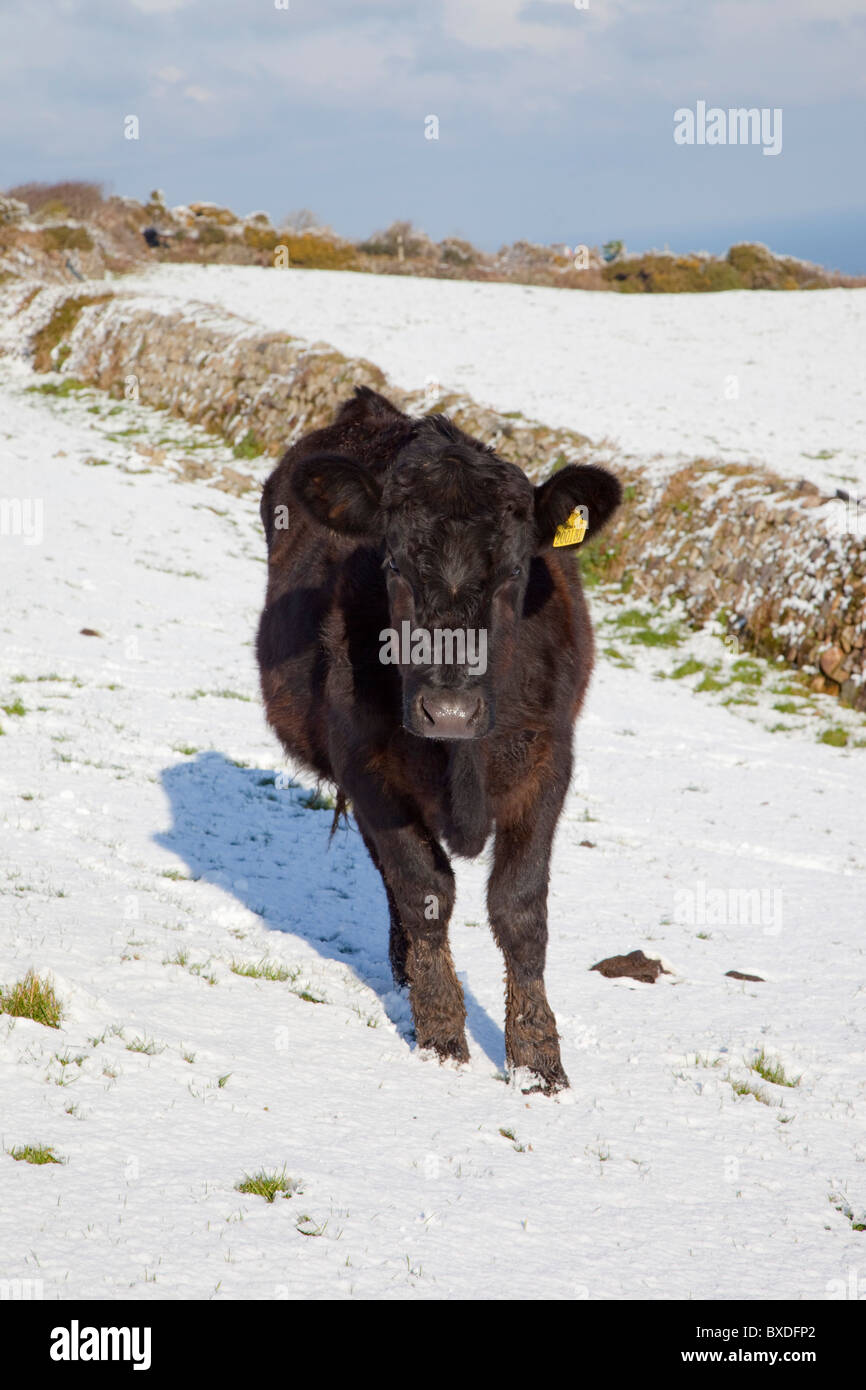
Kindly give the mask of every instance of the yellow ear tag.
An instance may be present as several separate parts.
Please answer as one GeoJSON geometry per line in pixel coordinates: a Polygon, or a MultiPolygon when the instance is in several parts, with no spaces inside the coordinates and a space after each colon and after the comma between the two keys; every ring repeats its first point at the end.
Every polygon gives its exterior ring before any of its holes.
{"type": "Polygon", "coordinates": [[[587,530],[587,519],[582,513],[580,507],[576,507],[567,519],[565,523],[557,527],[553,541],[553,548],[575,545],[583,541],[587,530]]]}

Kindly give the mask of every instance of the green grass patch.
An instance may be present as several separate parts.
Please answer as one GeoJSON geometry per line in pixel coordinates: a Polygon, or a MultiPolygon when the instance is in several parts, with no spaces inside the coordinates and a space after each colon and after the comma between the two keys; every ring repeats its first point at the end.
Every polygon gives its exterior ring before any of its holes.
{"type": "Polygon", "coordinates": [[[689,658],[674,669],[670,674],[670,678],[677,680],[696,674],[704,669],[704,663],[694,658],[689,658]]]}
{"type": "Polygon", "coordinates": [[[753,1083],[749,1081],[742,1081],[736,1080],[729,1076],[726,1078],[736,1094],[740,1096],[751,1096],[761,1103],[768,1106],[772,1106],[772,1101],[764,1090],[753,1083]]]}
{"type": "Polygon", "coordinates": [[[126,1044],[126,1050],[135,1053],[140,1053],[149,1056],[155,1055],[164,1050],[164,1046],[157,1043],[151,1039],[137,1037],[130,1042],[126,1044]]]}
{"type": "Polygon", "coordinates": [[[273,981],[281,982],[298,977],[296,971],[294,975],[287,968],[278,962],[273,962],[264,958],[258,962],[241,962],[233,960],[230,965],[231,971],[237,975],[250,978],[262,978],[273,981]]]}
{"type": "Polygon", "coordinates": [[[634,669],[634,663],[617,648],[611,645],[603,648],[603,654],[621,668],[630,669],[634,669]]]}
{"type": "Polygon", "coordinates": [[[307,1002],[319,1005],[324,1005],[327,1001],[321,997],[314,995],[310,990],[306,989],[296,989],[291,991],[295,996],[307,1002]]]}
{"type": "Polygon", "coordinates": [[[636,609],[630,609],[614,618],[614,624],[620,632],[622,638],[630,643],[650,647],[675,647],[681,644],[684,639],[678,623],[674,623],[666,626],[653,627],[653,616],[636,609]]]}
{"type": "Polygon", "coordinates": [[[87,1059],[87,1054],[72,1055],[68,1049],[63,1053],[54,1053],[55,1059],[63,1068],[74,1065],[80,1068],[87,1059]]]}
{"type": "Polygon", "coordinates": [[[251,1175],[245,1175],[241,1181],[235,1184],[235,1190],[246,1195],[254,1195],[262,1197],[269,1203],[273,1203],[278,1196],[284,1199],[290,1199],[299,1189],[299,1184],[289,1177],[285,1168],[280,1172],[268,1172],[261,1170],[251,1175]]]}
{"type": "Polygon", "coordinates": [[[215,986],[217,982],[216,976],[211,972],[207,968],[211,961],[209,961],[192,964],[189,968],[190,974],[203,979],[211,986],[215,986]]]}
{"type": "Polygon", "coordinates": [[[250,703],[252,701],[251,697],[228,689],[209,691],[198,689],[189,697],[193,699],[212,697],[237,700],[250,703]]]}
{"type": "Polygon", "coordinates": [[[760,686],[764,678],[764,670],[755,662],[746,658],[742,658],[734,662],[732,669],[732,679],[750,686],[760,686]]]}
{"type": "Polygon", "coordinates": [[[39,683],[52,682],[68,683],[80,688],[84,685],[77,677],[69,676],[65,676],[55,673],[51,673],[32,677],[22,674],[13,675],[11,679],[13,683],[35,682],[39,683]]]}
{"type": "Polygon", "coordinates": [[[616,554],[616,548],[607,545],[607,537],[603,535],[584,542],[578,549],[578,559],[582,578],[587,587],[593,588],[606,580],[608,569],[616,554]]]}
{"type": "Polygon", "coordinates": [[[781,1063],[770,1059],[763,1048],[749,1065],[750,1069],[754,1071],[766,1081],[774,1085],[794,1088],[799,1086],[802,1076],[794,1078],[788,1077],[781,1063]]]}
{"type": "Polygon", "coordinates": [[[0,986],[0,1012],[15,1017],[29,1018],[43,1026],[59,1028],[63,1013],[62,1006],[55,993],[52,981],[48,978],[42,979],[30,969],[23,979],[6,988],[0,986]]]}
{"type": "Polygon", "coordinates": [[[53,1148],[46,1145],[21,1145],[5,1150],[15,1161],[24,1161],[34,1165],[57,1164],[63,1164],[65,1160],[57,1156],[53,1148]]]}
{"type": "Polygon", "coordinates": [[[716,692],[726,688],[728,682],[719,679],[712,672],[707,671],[701,680],[695,687],[695,692],[716,692]]]}
{"type": "Polygon", "coordinates": [[[88,384],[73,377],[65,377],[59,382],[48,382],[26,388],[27,393],[39,393],[47,396],[65,398],[77,392],[88,389],[88,384]]]}
{"type": "Polygon", "coordinates": [[[251,460],[260,456],[264,451],[263,446],[252,431],[247,431],[243,438],[234,446],[232,451],[235,458],[241,460],[251,460]]]}
{"type": "Polygon", "coordinates": [[[848,743],[848,733],[842,726],[836,726],[825,729],[819,736],[818,741],[835,747],[845,747],[848,743]]]}

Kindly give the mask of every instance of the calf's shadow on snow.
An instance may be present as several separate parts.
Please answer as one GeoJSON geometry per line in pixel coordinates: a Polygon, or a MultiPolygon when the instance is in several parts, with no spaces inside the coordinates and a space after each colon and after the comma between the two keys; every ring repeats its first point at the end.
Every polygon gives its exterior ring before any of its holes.
{"type": "MultiPolygon", "coordinates": [[[[172,810],[172,827],[154,837],[156,843],[184,859],[192,879],[213,884],[259,917],[268,930],[296,936],[311,944],[323,959],[340,961],[379,997],[388,1016],[406,1041],[415,1044],[407,993],[395,989],[388,959],[388,908],[383,886],[353,821],[339,827],[329,846],[332,812],[307,788],[268,772],[239,765],[219,752],[208,752],[162,770],[162,782],[172,810]]],[[[504,1067],[504,1039],[501,1027],[494,1022],[461,977],[467,1009],[467,1025],[476,1043],[497,1067],[504,1067]]],[[[213,920],[224,922],[232,912],[231,901],[213,910],[213,920]]]]}

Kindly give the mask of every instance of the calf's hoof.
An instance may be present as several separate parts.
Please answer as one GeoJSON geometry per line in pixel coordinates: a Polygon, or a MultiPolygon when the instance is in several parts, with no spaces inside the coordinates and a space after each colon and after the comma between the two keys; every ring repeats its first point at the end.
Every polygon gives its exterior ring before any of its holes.
{"type": "Polygon", "coordinates": [[[512,1067],[512,1075],[515,1083],[524,1094],[538,1093],[550,1096],[570,1088],[570,1082],[558,1056],[538,1057],[533,1064],[524,1063],[519,1067],[512,1067]]]}
{"type": "Polygon", "coordinates": [[[441,1063],[449,1061],[460,1063],[468,1062],[470,1056],[465,1036],[461,1035],[444,1039],[428,1040],[422,1043],[419,1038],[419,1047],[434,1052],[441,1063]]]}
{"type": "Polygon", "coordinates": [[[568,1088],[570,1083],[562,1065],[555,1019],[546,998],[542,981],[538,980],[522,985],[510,980],[506,1004],[506,1060],[509,1068],[525,1093],[540,1092],[550,1095],[568,1088]]]}
{"type": "Polygon", "coordinates": [[[465,1036],[465,1007],[462,993],[450,956],[446,951],[431,949],[427,943],[416,943],[408,956],[407,971],[410,981],[410,995],[417,1043],[420,1049],[434,1050],[440,1061],[468,1062],[469,1054],[465,1036]]]}

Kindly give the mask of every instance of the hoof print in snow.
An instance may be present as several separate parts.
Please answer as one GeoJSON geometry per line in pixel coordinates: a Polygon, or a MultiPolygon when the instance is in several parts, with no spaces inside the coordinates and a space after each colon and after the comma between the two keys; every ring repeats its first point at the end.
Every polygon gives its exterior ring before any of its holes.
{"type": "Polygon", "coordinates": [[[102,633],[94,629],[85,627],[80,630],[80,635],[84,635],[90,637],[102,637],[102,633]]]}
{"type": "Polygon", "coordinates": [[[654,983],[659,975],[673,973],[665,969],[659,959],[647,957],[641,950],[636,950],[628,954],[609,957],[593,965],[591,969],[599,972],[607,978],[629,977],[643,982],[654,983]]]}
{"type": "Polygon", "coordinates": [[[595,842],[590,841],[587,839],[580,841],[580,847],[592,848],[596,848],[595,842]]]}
{"type": "Polygon", "coordinates": [[[741,981],[758,982],[765,982],[764,978],[753,974],[744,973],[736,970],[730,970],[726,973],[726,977],[730,977],[741,981]]]}

